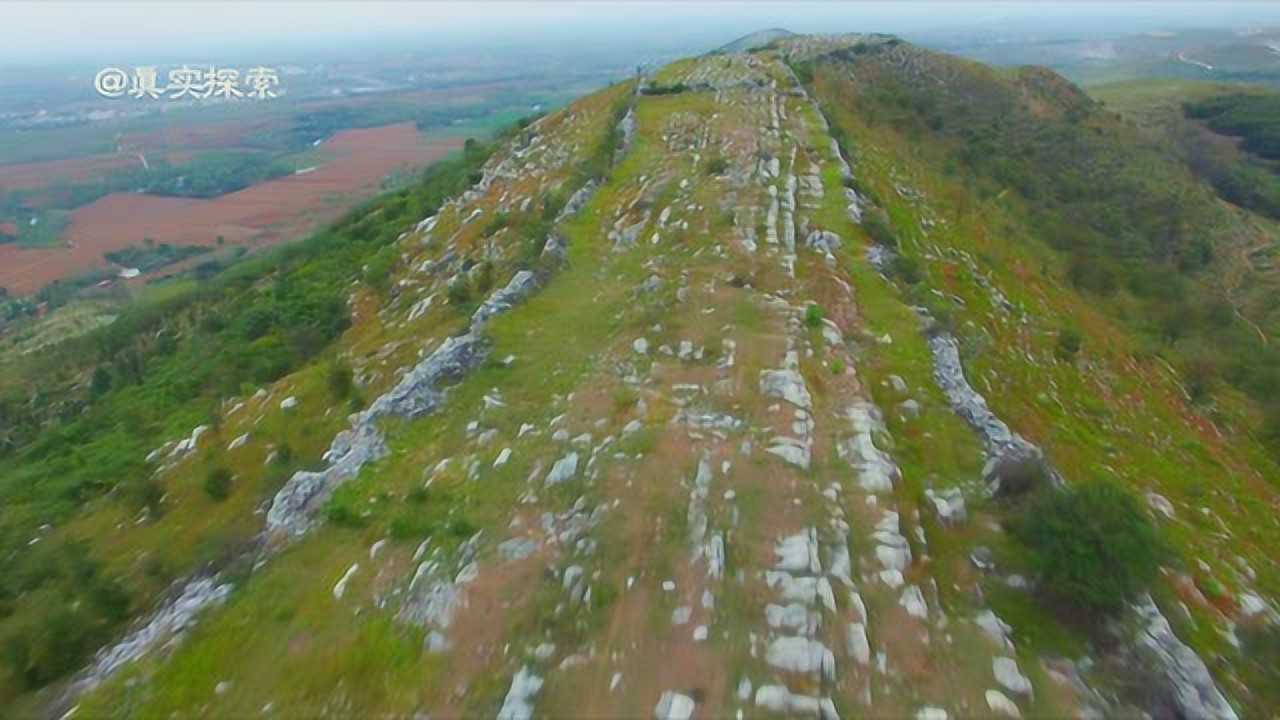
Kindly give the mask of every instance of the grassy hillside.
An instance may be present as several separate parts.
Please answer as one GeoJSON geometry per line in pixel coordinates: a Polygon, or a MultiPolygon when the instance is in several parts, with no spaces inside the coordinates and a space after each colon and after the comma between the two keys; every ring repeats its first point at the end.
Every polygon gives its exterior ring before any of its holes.
{"type": "MultiPolygon", "coordinates": [[[[1162,528],[1181,558],[1170,568],[1165,591],[1182,597],[1200,629],[1212,625],[1230,603],[1229,578],[1242,579],[1238,556],[1249,557],[1259,583],[1275,588],[1277,567],[1266,549],[1277,529],[1271,515],[1280,479],[1272,449],[1264,446],[1258,408],[1271,398],[1269,387],[1256,385],[1276,370],[1269,345],[1237,325],[1230,312],[1213,312],[1214,299],[1223,290],[1217,269],[1228,265],[1236,234],[1249,231],[1255,221],[1216,203],[1211,190],[1198,184],[1169,146],[1154,141],[1052,75],[1032,68],[1003,73],[903,45],[883,52],[842,53],[799,62],[854,162],[859,190],[882,201],[903,259],[895,276],[910,301],[930,308],[962,337],[973,371],[989,391],[988,401],[1044,446],[1068,478],[1114,478],[1142,493],[1156,492],[1189,510],[1162,528]],[[1246,392],[1198,375],[1203,357],[1246,392]],[[1186,593],[1201,597],[1198,611],[1186,593]]],[[[1193,635],[1212,654],[1236,654],[1220,635],[1202,630],[1193,635]]],[[[1263,684],[1250,685],[1259,708],[1273,702],[1263,684]]],[[[1242,658],[1241,675],[1256,673],[1266,662],[1242,658]]]]}
{"type": "MultiPolygon", "coordinates": [[[[1280,196],[1280,180],[1273,160],[1247,149],[1247,134],[1263,139],[1280,120],[1270,109],[1276,93],[1262,88],[1203,83],[1145,81],[1097,88],[1091,92],[1150,137],[1217,192],[1229,214],[1233,231],[1221,240],[1214,271],[1239,321],[1255,333],[1264,346],[1278,330],[1273,299],[1277,288],[1276,272],[1277,200],[1280,196]],[[1252,125],[1237,124],[1237,114],[1253,117],[1252,125]]],[[[1280,435],[1280,410],[1273,401],[1270,381],[1256,377],[1259,382],[1242,385],[1262,404],[1266,415],[1261,436],[1270,444],[1280,435]]],[[[1233,372],[1234,382],[1243,376],[1233,372]]]]}
{"type": "Polygon", "coordinates": [[[1275,705],[1278,467],[1262,441],[1252,375],[1194,375],[1208,349],[1254,372],[1269,367],[1264,341],[1212,304],[1225,293],[1219,268],[1243,221],[1158,142],[1046,70],[998,71],[874,36],[787,37],[750,52],[695,57],[582,99],[378,202],[304,247],[191,295],[180,293],[93,336],[95,354],[50,353],[47,402],[37,405],[18,382],[6,411],[20,421],[4,463],[6,548],[15,579],[0,629],[10,641],[3,696],[23,717],[76,709],[82,717],[297,715],[832,717],[1260,715],[1275,705]],[[147,619],[171,586],[195,575],[227,589],[182,629],[147,619]],[[121,637],[131,618],[157,641],[119,665],[99,661],[67,682],[95,646],[121,637]],[[943,351],[954,338],[968,406],[943,351]],[[1151,641],[1151,612],[1173,628],[1151,641]]]}
{"type": "MultiPolygon", "coordinates": [[[[250,510],[261,497],[273,492],[294,468],[317,462],[326,424],[294,428],[279,422],[257,428],[274,450],[275,462],[253,466],[209,452],[194,453],[181,472],[193,480],[186,489],[163,481],[149,455],[163,444],[204,425],[215,440],[231,430],[222,423],[232,397],[298,371],[318,386],[350,369],[327,350],[351,325],[352,311],[345,288],[353,281],[384,283],[390,245],[401,231],[463,188],[488,155],[479,145],[467,156],[433,168],[418,184],[367,205],[336,226],[299,244],[241,265],[204,284],[138,301],[107,327],[58,346],[56,353],[10,354],[0,406],[3,446],[0,450],[0,538],[9,571],[0,585],[0,634],[6,651],[5,694],[42,687],[74,670],[133,616],[148,609],[172,581],[199,567],[221,564],[257,532],[250,510]],[[226,471],[233,474],[236,488],[229,503],[221,497],[201,498],[200,481],[226,471]],[[120,524],[132,527],[119,538],[109,528],[120,524]]],[[[335,402],[346,402],[352,390],[333,390],[335,402]]]]}
{"type": "Polygon", "coordinates": [[[977,199],[995,198],[1019,215],[1025,231],[1055,249],[1067,262],[1060,272],[1072,285],[1106,307],[1147,340],[1148,351],[1161,354],[1181,370],[1193,399],[1212,406],[1215,388],[1238,388],[1263,405],[1275,396],[1279,358],[1268,341],[1275,321],[1271,306],[1245,300],[1260,279],[1239,277],[1237,255],[1275,238],[1268,225],[1219,203],[1165,142],[1142,133],[1054,75],[1031,68],[1004,73],[905,47],[846,59],[857,68],[856,80],[832,91],[866,98],[862,114],[873,125],[897,125],[941,151],[934,155],[940,169],[961,181],[977,199]]]}

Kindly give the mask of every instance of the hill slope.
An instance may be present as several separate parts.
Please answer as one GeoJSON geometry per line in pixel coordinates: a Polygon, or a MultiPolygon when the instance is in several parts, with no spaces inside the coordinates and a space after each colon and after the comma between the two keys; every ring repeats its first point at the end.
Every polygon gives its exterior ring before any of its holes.
{"type": "MultiPolygon", "coordinates": [[[[58,621],[55,579],[16,592],[0,631],[29,645],[7,665],[7,692],[26,714],[76,707],[84,717],[291,714],[710,717],[742,713],[830,717],[1127,714],[1233,717],[1274,707],[1277,470],[1252,435],[1253,403],[1227,386],[1212,414],[1193,403],[1143,324],[1157,303],[1128,272],[1157,262],[1185,294],[1213,291],[1195,246],[1201,227],[1223,225],[1206,189],[1184,174],[1173,189],[1149,179],[1180,166],[1132,139],[1071,85],[1042,70],[1006,74],[918,49],[887,36],[787,37],[763,52],[718,54],[671,64],[650,80],[660,95],[619,84],[516,131],[486,156],[473,147],[465,190],[446,203],[387,200],[342,229],[370,242],[368,254],[332,258],[351,274],[305,274],[348,298],[349,322],[329,327],[296,362],[198,389],[213,409],[173,411],[161,451],[75,486],[76,505],[28,493],[11,532],[13,557],[31,557],[19,543],[59,508],[35,547],[87,547],[105,581],[145,589],[88,641],[116,638],[71,679],[28,631],[58,621]],[[1128,507],[1120,529],[1089,521],[1081,558],[1119,561],[1076,581],[1091,588],[1134,558],[1130,529],[1155,528],[1159,566],[1098,610],[1062,588],[1037,539],[1071,537],[1053,507],[1097,479],[1116,491],[1099,517],[1128,507]],[[1107,296],[1069,279],[1085,250],[1125,282],[1107,296]],[[1105,194],[1176,210],[1186,233],[1114,209],[1105,194]],[[141,511],[116,489],[139,470],[154,474],[141,511]],[[1006,152],[1042,163],[1044,178],[1025,175],[1006,152]],[[1059,189],[1068,182],[1083,186],[1064,206],[1059,189]],[[38,592],[54,610],[50,620],[30,600],[38,592]],[[1069,133],[1067,154],[1044,144],[1069,133]]],[[[5,460],[36,488],[52,482],[44,458],[74,454],[96,431],[82,428],[58,447],[5,460]]],[[[232,342],[196,321],[173,327],[179,355],[232,342]]],[[[229,328],[275,327],[228,290],[219,318],[229,328]]],[[[287,300],[298,268],[232,287],[287,300]]],[[[327,318],[322,301],[301,316],[327,318]]]]}

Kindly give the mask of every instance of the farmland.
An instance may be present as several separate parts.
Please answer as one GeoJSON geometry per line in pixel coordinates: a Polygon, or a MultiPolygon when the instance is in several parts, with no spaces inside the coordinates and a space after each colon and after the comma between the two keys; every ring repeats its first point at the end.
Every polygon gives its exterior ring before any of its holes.
{"type": "Polygon", "coordinates": [[[320,163],[291,175],[211,199],[168,197],[121,192],[112,193],[74,211],[59,246],[34,248],[0,244],[0,285],[16,295],[29,294],[53,281],[110,266],[104,255],[149,241],[159,244],[212,246],[228,244],[259,248],[295,238],[338,217],[364,197],[377,193],[385,177],[429,164],[462,145],[462,136],[422,136],[410,122],[376,128],[344,130],[320,146],[320,163]]]}

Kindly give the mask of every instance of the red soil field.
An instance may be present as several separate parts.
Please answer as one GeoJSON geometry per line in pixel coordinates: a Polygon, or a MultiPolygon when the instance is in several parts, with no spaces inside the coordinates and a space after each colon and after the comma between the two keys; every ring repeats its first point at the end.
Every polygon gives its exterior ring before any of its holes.
{"type": "Polygon", "coordinates": [[[20,190],[32,190],[44,187],[56,180],[63,180],[71,182],[82,181],[105,174],[114,170],[133,167],[141,167],[141,162],[135,154],[101,154],[71,159],[31,163],[0,165],[0,192],[20,190]]]}
{"type": "Polygon", "coordinates": [[[25,248],[0,244],[0,285],[15,295],[30,294],[52,281],[108,266],[104,253],[142,244],[148,237],[158,244],[215,246],[220,235],[226,244],[259,248],[294,239],[338,217],[361,200],[378,192],[382,180],[393,172],[421,167],[462,146],[463,137],[423,138],[411,122],[377,128],[343,131],[320,146],[331,158],[312,171],[277,179],[210,200],[163,197],[126,193],[113,193],[73,212],[70,224],[62,235],[66,245],[50,248],[25,248]]]}
{"type": "Polygon", "coordinates": [[[167,152],[180,148],[189,151],[222,150],[235,149],[243,145],[255,135],[268,132],[280,124],[280,120],[268,118],[255,120],[238,120],[222,122],[172,125],[137,133],[130,133],[119,138],[118,145],[130,151],[167,152]]]}

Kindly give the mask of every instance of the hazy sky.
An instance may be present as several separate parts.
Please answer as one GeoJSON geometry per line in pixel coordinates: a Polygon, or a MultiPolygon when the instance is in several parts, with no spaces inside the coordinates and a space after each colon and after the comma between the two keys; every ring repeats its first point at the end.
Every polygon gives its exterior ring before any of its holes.
{"type": "Polygon", "coordinates": [[[175,51],[200,52],[235,46],[291,47],[341,39],[361,40],[379,37],[444,44],[514,36],[534,41],[563,37],[629,37],[674,43],[725,41],[750,30],[778,26],[801,32],[882,31],[919,36],[947,30],[1128,32],[1177,27],[1241,27],[1260,24],[1280,25],[1280,2],[945,2],[682,2],[347,2],[306,0],[266,2],[27,2],[0,0],[0,26],[5,29],[0,61],[38,64],[70,58],[107,62],[152,53],[170,55],[175,51]]]}

